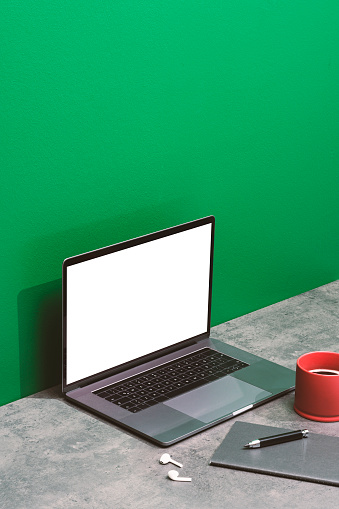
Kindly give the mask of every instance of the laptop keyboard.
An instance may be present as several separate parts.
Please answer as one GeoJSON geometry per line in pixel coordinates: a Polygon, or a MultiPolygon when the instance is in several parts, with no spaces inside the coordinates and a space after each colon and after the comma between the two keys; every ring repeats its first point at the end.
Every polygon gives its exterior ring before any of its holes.
{"type": "Polygon", "coordinates": [[[95,391],[93,393],[133,413],[140,411],[213,381],[248,366],[246,363],[211,349],[205,348],[161,365],[157,367],[95,391]]]}

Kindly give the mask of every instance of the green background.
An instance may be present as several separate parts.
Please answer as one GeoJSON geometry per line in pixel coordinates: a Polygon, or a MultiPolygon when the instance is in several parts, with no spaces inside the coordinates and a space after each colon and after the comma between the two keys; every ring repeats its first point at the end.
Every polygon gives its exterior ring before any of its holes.
{"type": "Polygon", "coordinates": [[[0,5],[1,209],[1,344],[0,367],[2,382],[1,405],[60,382],[61,322],[61,263],[66,257],[211,214],[216,216],[215,260],[212,319],[214,325],[339,278],[338,206],[339,120],[339,1],[269,0],[80,0],[2,0],[0,5]]]}

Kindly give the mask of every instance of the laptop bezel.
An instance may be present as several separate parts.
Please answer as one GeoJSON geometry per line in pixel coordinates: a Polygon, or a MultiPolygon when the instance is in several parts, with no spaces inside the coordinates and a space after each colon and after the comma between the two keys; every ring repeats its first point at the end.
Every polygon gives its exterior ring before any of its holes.
{"type": "Polygon", "coordinates": [[[62,270],[62,394],[90,384],[137,366],[156,359],[209,337],[210,333],[211,309],[212,289],[214,245],[215,217],[211,215],[206,217],[178,225],[108,246],[84,253],[67,258],[63,261],[62,270]],[[204,333],[190,338],[133,360],[68,384],[66,382],[67,358],[67,269],[72,265],[96,258],[168,236],[195,228],[207,224],[211,224],[210,272],[209,277],[207,329],[204,333]]]}

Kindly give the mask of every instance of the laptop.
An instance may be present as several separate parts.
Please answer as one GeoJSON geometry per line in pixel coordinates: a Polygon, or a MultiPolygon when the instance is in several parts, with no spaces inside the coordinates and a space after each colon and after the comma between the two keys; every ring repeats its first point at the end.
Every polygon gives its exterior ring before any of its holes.
{"type": "Polygon", "coordinates": [[[210,216],[69,258],[63,261],[63,370],[62,391],[67,400],[96,414],[160,446],[166,447],[293,390],[296,372],[210,337],[213,251],[215,224],[215,218],[210,216]]]}

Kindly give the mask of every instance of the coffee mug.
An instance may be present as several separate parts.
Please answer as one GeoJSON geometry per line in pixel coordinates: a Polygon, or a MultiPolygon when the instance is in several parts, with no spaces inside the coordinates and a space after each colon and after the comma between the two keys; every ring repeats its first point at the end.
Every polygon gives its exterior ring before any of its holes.
{"type": "Polygon", "coordinates": [[[330,422],[339,421],[339,353],[318,351],[319,352],[311,352],[303,355],[297,359],[294,409],[301,416],[312,420],[324,422],[330,422]]]}

